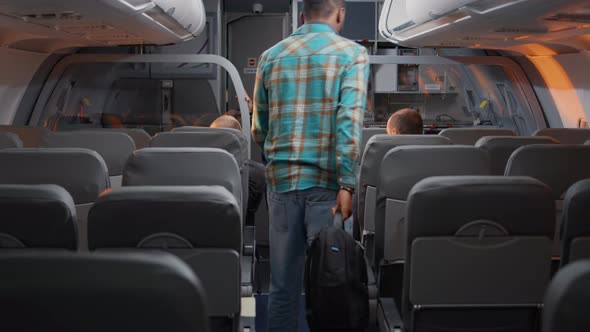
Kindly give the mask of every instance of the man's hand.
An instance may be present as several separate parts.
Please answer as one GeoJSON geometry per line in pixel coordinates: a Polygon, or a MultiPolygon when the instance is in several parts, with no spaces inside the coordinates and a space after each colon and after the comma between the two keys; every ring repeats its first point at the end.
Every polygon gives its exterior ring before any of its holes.
{"type": "Polygon", "coordinates": [[[342,215],[343,220],[345,220],[351,216],[352,212],[352,193],[346,190],[342,189],[338,191],[337,200],[337,204],[335,208],[333,208],[333,214],[339,211],[342,215]]]}

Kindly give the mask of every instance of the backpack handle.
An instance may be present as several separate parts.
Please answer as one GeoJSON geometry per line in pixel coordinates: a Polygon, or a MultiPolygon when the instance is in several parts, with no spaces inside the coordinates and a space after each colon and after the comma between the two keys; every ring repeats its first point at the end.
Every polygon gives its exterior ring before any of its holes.
{"type": "Polygon", "coordinates": [[[337,228],[344,229],[344,222],[341,213],[337,211],[334,215],[334,217],[333,226],[337,228]]]}

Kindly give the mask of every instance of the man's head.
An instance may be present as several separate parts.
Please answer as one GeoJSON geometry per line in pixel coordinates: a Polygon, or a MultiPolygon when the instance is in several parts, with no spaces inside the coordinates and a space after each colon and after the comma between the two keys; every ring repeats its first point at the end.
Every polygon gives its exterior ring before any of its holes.
{"type": "Polygon", "coordinates": [[[345,14],[345,0],[303,0],[303,10],[301,19],[304,23],[309,22],[307,23],[319,22],[328,24],[338,32],[342,30],[344,24],[345,14]]]}
{"type": "Polygon", "coordinates": [[[392,115],[389,119],[387,125],[387,133],[390,135],[402,135],[419,134],[423,134],[423,122],[419,112],[413,109],[406,108],[399,110],[392,115]]]}
{"type": "Polygon", "coordinates": [[[223,115],[219,117],[209,126],[212,128],[229,128],[234,129],[241,130],[241,126],[237,119],[229,115],[223,115]]]}

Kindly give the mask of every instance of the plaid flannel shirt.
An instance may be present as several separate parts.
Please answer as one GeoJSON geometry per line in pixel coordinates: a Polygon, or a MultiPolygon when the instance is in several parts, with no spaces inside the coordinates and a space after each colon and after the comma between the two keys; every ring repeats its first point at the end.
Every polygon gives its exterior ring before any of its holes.
{"type": "Polygon", "coordinates": [[[263,149],[267,161],[266,177],[270,190],[280,193],[317,187],[336,189],[342,186],[354,188],[360,155],[360,140],[366,102],[369,71],[367,49],[339,35],[327,24],[314,23],[303,25],[289,37],[263,53],[258,64],[255,88],[252,133],[255,140],[263,149]]]}

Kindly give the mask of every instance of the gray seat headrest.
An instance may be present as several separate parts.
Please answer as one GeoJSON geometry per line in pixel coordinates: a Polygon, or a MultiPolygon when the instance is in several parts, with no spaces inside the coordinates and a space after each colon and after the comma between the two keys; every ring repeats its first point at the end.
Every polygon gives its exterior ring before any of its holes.
{"type": "Polygon", "coordinates": [[[107,166],[98,153],[87,149],[71,148],[58,148],[54,149],[40,148],[38,149],[10,149],[0,150],[0,165],[2,165],[2,172],[0,172],[0,184],[53,184],[61,186],[71,194],[76,204],[82,204],[94,202],[95,198],[106,189],[110,187],[107,166]]]}
{"type": "Polygon", "coordinates": [[[477,141],[475,146],[487,151],[490,157],[492,170],[492,175],[503,175],[505,171],[507,162],[514,151],[521,146],[539,144],[559,144],[559,142],[552,138],[548,137],[520,137],[498,136],[486,136],[477,141]]]}
{"type": "Polygon", "coordinates": [[[122,186],[141,186],[145,185],[158,186],[218,185],[222,186],[232,193],[238,202],[242,202],[242,191],[240,170],[234,157],[226,151],[213,148],[147,148],[134,152],[127,164],[123,174],[122,186]]]}
{"type": "Polygon", "coordinates": [[[0,221],[0,248],[22,247],[31,248],[58,248],[75,250],[77,245],[76,212],[73,199],[65,189],[55,185],[0,185],[0,210],[2,214],[0,221]]]}
{"type": "Polygon", "coordinates": [[[0,265],[2,269],[0,276],[0,291],[2,298],[0,309],[3,313],[3,324],[7,327],[17,327],[22,331],[84,331],[88,332],[111,331],[115,332],[132,331],[154,332],[159,331],[175,331],[180,332],[209,331],[204,289],[199,279],[184,262],[172,255],[163,252],[137,253],[73,253],[35,252],[31,253],[12,253],[0,255],[0,265]]]}
{"type": "Polygon", "coordinates": [[[361,154],[363,154],[368,142],[373,136],[378,135],[385,135],[386,133],[386,128],[363,128],[362,131],[361,147],[360,148],[361,154]]]}
{"type": "Polygon", "coordinates": [[[243,165],[248,158],[247,143],[240,132],[233,130],[229,131],[222,128],[198,128],[203,130],[187,131],[180,131],[160,133],[153,137],[150,143],[150,147],[194,147],[217,148],[225,150],[234,156],[239,165],[243,165]]]}
{"type": "Polygon", "coordinates": [[[241,235],[242,229],[240,215],[240,208],[234,196],[222,186],[185,186],[162,187],[141,186],[139,187],[126,187],[114,190],[100,197],[89,212],[89,249],[108,248],[137,247],[141,241],[154,234],[168,233],[177,235],[188,241],[195,248],[229,248],[240,252],[242,241],[241,235]]]}
{"type": "Polygon", "coordinates": [[[46,147],[51,148],[83,148],[95,151],[104,159],[108,168],[109,175],[114,176],[121,175],[123,171],[126,162],[135,149],[135,145],[130,136],[124,133],[116,132],[107,132],[95,130],[93,131],[84,131],[80,130],[78,131],[60,132],[49,135],[46,147]]]}
{"type": "Polygon", "coordinates": [[[138,128],[85,128],[82,130],[87,131],[110,132],[123,133],[129,135],[134,142],[136,149],[141,149],[149,146],[149,144],[151,137],[144,129],[138,128]]]}
{"type": "Polygon", "coordinates": [[[0,125],[0,132],[10,132],[18,135],[22,141],[25,148],[34,148],[41,147],[45,143],[48,136],[50,132],[47,128],[41,127],[19,126],[4,125],[0,125]]]}
{"type": "Polygon", "coordinates": [[[444,176],[427,178],[416,184],[409,194],[407,209],[407,242],[409,247],[415,237],[434,236],[453,236],[464,226],[474,221],[481,220],[489,220],[501,226],[512,236],[528,235],[533,236],[546,236],[552,240],[554,231],[555,207],[550,188],[536,179],[525,177],[479,176],[444,176]]]}
{"type": "Polygon", "coordinates": [[[486,151],[470,146],[400,146],[388,152],[383,159],[380,170],[380,179],[378,187],[380,196],[405,201],[412,187],[422,179],[433,176],[458,175],[490,175],[489,157],[486,151]]]}
{"type": "Polygon", "coordinates": [[[542,332],[577,332],[590,330],[590,317],[588,314],[587,309],[590,302],[590,262],[588,260],[575,262],[561,269],[552,280],[545,295],[543,313],[542,332]]]}
{"type": "Polygon", "coordinates": [[[453,144],[460,145],[474,145],[481,138],[487,136],[518,136],[514,131],[509,129],[495,128],[448,128],[441,131],[439,135],[450,138],[453,144]]]}
{"type": "Polygon", "coordinates": [[[23,147],[23,143],[22,141],[17,134],[9,132],[0,132],[0,149],[15,148],[21,148],[23,147]]]}
{"type": "Polygon", "coordinates": [[[560,199],[568,188],[577,181],[590,177],[590,146],[578,145],[530,145],[521,147],[514,152],[508,162],[505,175],[512,176],[531,176],[547,184],[552,190],[556,200],[560,199]]]}
{"type": "Polygon", "coordinates": [[[433,135],[395,135],[378,134],[371,137],[368,141],[362,156],[358,187],[358,207],[359,211],[358,216],[360,224],[364,226],[365,195],[367,186],[372,186],[376,187],[379,181],[379,172],[383,158],[387,152],[396,147],[407,145],[451,145],[449,138],[433,135]]]}
{"type": "Polygon", "coordinates": [[[584,128],[547,128],[543,129],[538,129],[532,136],[546,136],[554,138],[562,144],[584,144],[588,140],[590,140],[590,129],[584,128]]]}
{"type": "Polygon", "coordinates": [[[590,237],[590,209],[590,179],[586,179],[578,182],[571,186],[566,193],[564,200],[563,211],[564,211],[562,221],[563,232],[562,237],[563,241],[561,263],[563,265],[569,261],[571,242],[577,237],[590,237]]]}

